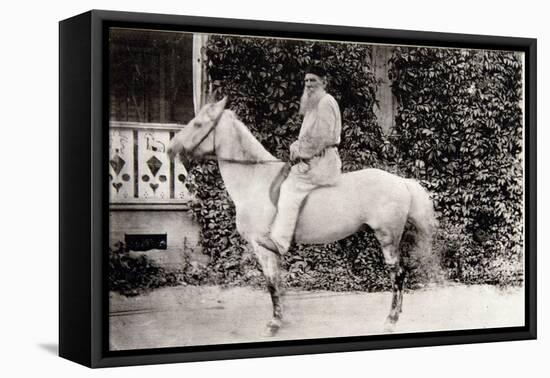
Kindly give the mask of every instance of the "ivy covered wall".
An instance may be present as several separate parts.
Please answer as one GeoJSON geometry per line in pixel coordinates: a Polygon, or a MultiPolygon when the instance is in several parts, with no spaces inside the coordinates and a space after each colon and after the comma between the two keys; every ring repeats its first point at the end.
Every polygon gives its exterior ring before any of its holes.
{"type": "MultiPolygon", "coordinates": [[[[345,172],[375,166],[403,176],[418,178],[433,194],[440,225],[434,245],[437,252],[441,254],[447,278],[463,282],[507,284],[520,282],[522,278],[522,160],[521,57],[513,53],[448,49],[396,48],[388,63],[392,89],[399,102],[394,130],[388,135],[382,133],[373,110],[376,105],[377,82],[371,66],[371,49],[368,45],[348,43],[318,43],[307,41],[219,36],[210,36],[206,49],[208,72],[215,97],[230,96],[230,106],[271,153],[287,161],[289,145],[298,137],[301,121],[298,111],[305,68],[314,61],[322,63],[328,72],[328,90],[340,104],[343,126],[340,150],[345,172]]],[[[192,208],[201,227],[202,244],[211,261],[204,268],[203,282],[233,285],[262,283],[261,271],[253,256],[235,230],[233,205],[225,190],[215,162],[196,162],[187,181],[198,199],[192,208]]],[[[342,241],[326,246],[294,246],[283,260],[286,283],[309,289],[353,290],[378,290],[388,287],[388,280],[377,241],[368,230],[342,241]]],[[[422,284],[423,279],[412,267],[410,286],[422,284]]],[[[404,240],[405,248],[411,239],[406,234],[404,240]]]]}

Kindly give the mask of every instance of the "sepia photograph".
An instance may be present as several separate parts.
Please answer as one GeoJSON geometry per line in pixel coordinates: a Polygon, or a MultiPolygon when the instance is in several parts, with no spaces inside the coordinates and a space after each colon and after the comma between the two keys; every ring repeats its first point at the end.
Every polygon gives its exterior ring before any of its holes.
{"type": "Polygon", "coordinates": [[[108,29],[107,67],[109,136],[107,178],[109,197],[107,263],[105,272],[108,289],[108,350],[116,351],[359,337],[519,327],[526,326],[525,181],[525,52],[518,51],[392,44],[112,27],[108,29]]]}

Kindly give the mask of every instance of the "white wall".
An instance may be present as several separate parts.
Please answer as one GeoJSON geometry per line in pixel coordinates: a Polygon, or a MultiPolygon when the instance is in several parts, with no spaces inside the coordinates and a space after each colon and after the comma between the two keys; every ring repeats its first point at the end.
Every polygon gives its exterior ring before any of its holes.
{"type": "Polygon", "coordinates": [[[543,238],[550,222],[544,216],[550,205],[542,195],[548,181],[545,166],[550,160],[548,149],[541,148],[539,155],[539,300],[540,340],[536,341],[351,353],[172,365],[90,371],[54,356],[57,340],[57,195],[57,155],[58,21],[92,8],[317,23],[448,32],[535,37],[539,39],[538,122],[539,146],[544,147],[549,139],[543,116],[545,99],[542,88],[549,89],[544,59],[549,46],[548,14],[542,1],[494,1],[464,0],[445,3],[441,1],[403,0],[369,3],[356,0],[317,1],[314,6],[292,0],[266,2],[237,0],[209,0],[203,1],[83,0],[62,4],[53,2],[7,1],[2,4],[0,78],[2,96],[1,161],[3,176],[0,187],[0,209],[3,223],[2,232],[1,285],[3,297],[0,308],[1,372],[4,377],[50,375],[78,377],[83,376],[122,376],[145,377],[155,376],[230,377],[292,377],[300,375],[319,377],[391,377],[396,376],[463,377],[467,374],[502,377],[541,376],[548,368],[549,332],[543,318],[548,312],[548,302],[541,299],[548,289],[548,276],[540,274],[548,269],[546,253],[549,243],[543,238]]]}

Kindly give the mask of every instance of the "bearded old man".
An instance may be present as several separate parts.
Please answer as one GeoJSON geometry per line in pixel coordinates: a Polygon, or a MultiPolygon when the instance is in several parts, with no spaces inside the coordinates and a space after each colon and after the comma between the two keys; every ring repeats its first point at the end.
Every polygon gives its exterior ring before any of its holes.
{"type": "Polygon", "coordinates": [[[308,194],[317,187],[335,185],[339,180],[341,173],[341,163],[337,147],[340,142],[341,126],[341,117],[338,104],[332,96],[326,92],[326,72],[321,66],[311,66],[306,72],[304,93],[301,99],[300,114],[304,116],[298,139],[290,147],[290,159],[294,163],[287,178],[282,184],[275,217],[269,233],[261,237],[258,241],[260,245],[275,252],[282,254],[287,252],[291,243],[302,203],[308,194]]]}

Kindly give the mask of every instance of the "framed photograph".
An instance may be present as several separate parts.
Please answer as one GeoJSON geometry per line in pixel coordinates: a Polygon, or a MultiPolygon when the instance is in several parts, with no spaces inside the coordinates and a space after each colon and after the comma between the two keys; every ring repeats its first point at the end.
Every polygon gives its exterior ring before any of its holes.
{"type": "Polygon", "coordinates": [[[91,367],[99,367],[530,339],[536,338],[536,40],[532,39],[101,11],[93,11],[60,22],[60,356],[91,367]]]}

